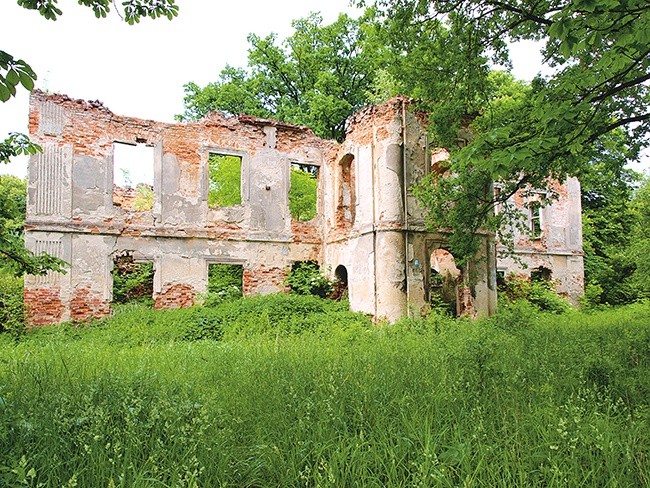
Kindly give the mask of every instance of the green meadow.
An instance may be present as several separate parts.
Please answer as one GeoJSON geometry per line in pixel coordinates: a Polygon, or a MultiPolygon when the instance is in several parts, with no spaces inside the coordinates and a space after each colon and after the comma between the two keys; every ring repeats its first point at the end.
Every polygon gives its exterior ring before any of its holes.
{"type": "Polygon", "coordinates": [[[650,486],[650,303],[641,303],[613,310],[545,314],[524,302],[504,306],[496,317],[474,321],[434,315],[426,319],[405,319],[395,325],[373,325],[366,316],[349,312],[345,304],[309,297],[283,295],[240,299],[217,306],[158,312],[139,306],[124,306],[112,318],[77,327],[70,325],[33,330],[19,338],[0,334],[0,486],[89,487],[341,487],[345,486],[518,487],[623,487],[650,486]]]}

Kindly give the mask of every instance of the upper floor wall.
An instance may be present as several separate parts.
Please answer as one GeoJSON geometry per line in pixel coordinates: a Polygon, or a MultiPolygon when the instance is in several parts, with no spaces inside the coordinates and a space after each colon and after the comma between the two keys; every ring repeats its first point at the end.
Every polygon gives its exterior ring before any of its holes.
{"type": "Polygon", "coordinates": [[[317,170],[333,159],[338,147],[336,142],[319,140],[308,128],[245,116],[227,117],[216,113],[196,123],[169,124],[116,115],[99,103],[71,99],[63,95],[52,95],[34,91],[30,101],[30,135],[43,149],[43,153],[32,157],[29,170],[27,226],[44,226],[92,231],[96,233],[154,233],[158,235],[181,232],[187,237],[208,237],[217,235],[233,239],[292,240],[298,232],[301,239],[320,240],[320,234],[324,187],[322,177],[318,181],[320,198],[316,217],[308,222],[298,222],[291,217],[288,200],[292,164],[307,165],[317,170]],[[151,173],[150,189],[142,186],[143,198],[151,202],[138,208],[131,205],[135,189],[127,190],[117,184],[124,175],[116,174],[118,148],[142,146],[151,148],[149,155],[127,165],[132,174],[151,173]],[[238,174],[239,198],[227,205],[212,204],[211,193],[219,182],[212,179],[214,157],[229,158],[237,163],[230,169],[238,174]]]}

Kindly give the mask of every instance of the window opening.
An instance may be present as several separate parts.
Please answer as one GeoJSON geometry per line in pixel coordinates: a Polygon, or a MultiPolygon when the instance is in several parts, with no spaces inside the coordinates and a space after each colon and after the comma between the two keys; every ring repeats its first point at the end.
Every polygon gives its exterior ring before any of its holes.
{"type": "Polygon", "coordinates": [[[506,274],[505,270],[497,270],[496,275],[496,277],[497,291],[501,292],[505,292],[506,290],[506,274]]]}
{"type": "Polygon", "coordinates": [[[239,205],[242,203],[241,190],[241,177],[242,157],[233,155],[210,153],[208,161],[209,170],[208,201],[208,206],[213,208],[239,205]]]}
{"type": "Polygon", "coordinates": [[[243,293],[243,266],[238,264],[218,263],[208,264],[208,283],[207,287],[208,295],[206,298],[206,305],[214,305],[221,302],[234,300],[241,297],[243,293]]]}
{"type": "Polygon", "coordinates": [[[540,239],[542,235],[542,211],[544,194],[539,192],[534,192],[529,196],[527,205],[528,213],[528,227],[530,235],[533,239],[540,239]]]}
{"type": "Polygon", "coordinates": [[[441,249],[437,249],[430,255],[429,296],[429,300],[432,310],[456,316],[458,315],[458,284],[461,273],[459,269],[457,268],[452,254],[445,250],[441,249]]]}
{"type": "Polygon", "coordinates": [[[529,228],[531,235],[534,239],[540,238],[542,233],[541,218],[541,205],[539,201],[534,201],[529,204],[529,228]]]}
{"type": "Polygon", "coordinates": [[[154,268],[153,262],[145,261],[135,261],[132,251],[126,251],[115,256],[112,274],[113,280],[113,304],[120,304],[135,303],[151,307],[154,305],[153,294],[154,268]]]}
{"type": "Polygon", "coordinates": [[[295,162],[291,164],[289,202],[290,213],[293,219],[301,221],[308,221],[313,219],[317,213],[318,183],[319,166],[295,162]]]}
{"type": "Polygon", "coordinates": [[[337,215],[337,223],[353,225],[355,220],[356,204],[355,184],[354,163],[354,156],[350,154],[346,154],[341,160],[339,166],[339,189],[337,215]]]}
{"type": "Polygon", "coordinates": [[[304,295],[314,295],[323,298],[330,297],[333,291],[333,283],[323,272],[317,261],[310,261],[299,261],[292,264],[291,270],[286,280],[293,293],[304,295]]]}
{"type": "Polygon", "coordinates": [[[532,269],[530,275],[531,281],[534,282],[543,283],[551,281],[552,277],[552,271],[546,267],[540,266],[540,267],[532,269]]]}
{"type": "Polygon", "coordinates": [[[113,143],[113,204],[126,210],[135,211],[144,211],[153,209],[154,199],[154,148],[143,143],[131,144],[117,142],[113,143]]]}

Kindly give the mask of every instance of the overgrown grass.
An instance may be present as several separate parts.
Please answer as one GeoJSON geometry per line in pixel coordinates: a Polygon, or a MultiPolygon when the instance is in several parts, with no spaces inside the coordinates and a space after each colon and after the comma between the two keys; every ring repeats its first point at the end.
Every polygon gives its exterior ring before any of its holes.
{"type": "Polygon", "coordinates": [[[589,314],[546,315],[516,304],[492,319],[476,322],[434,316],[426,320],[405,320],[393,326],[372,326],[365,317],[347,312],[339,304],[295,296],[245,299],[223,307],[160,312],[134,307],[120,311],[112,319],[81,328],[59,327],[31,332],[18,343],[0,336],[0,486],[234,486],[647,486],[650,482],[650,304],[589,314]]]}

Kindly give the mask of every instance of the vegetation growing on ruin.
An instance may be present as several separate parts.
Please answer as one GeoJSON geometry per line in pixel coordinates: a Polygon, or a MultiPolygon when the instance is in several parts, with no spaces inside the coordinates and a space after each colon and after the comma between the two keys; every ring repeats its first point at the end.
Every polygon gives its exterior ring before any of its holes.
{"type": "Polygon", "coordinates": [[[131,254],[127,253],[115,258],[112,272],[113,286],[113,302],[117,304],[138,303],[153,306],[153,288],[154,268],[152,262],[135,262],[131,254]]]}
{"type": "Polygon", "coordinates": [[[649,51],[650,7],[643,0],[537,1],[360,0],[355,3],[370,7],[357,22],[343,16],[330,25],[323,25],[318,16],[294,21],[295,33],[282,42],[274,36],[250,36],[251,48],[247,68],[225,68],[219,80],[202,88],[190,82],[186,86],[184,120],[198,118],[213,110],[273,117],[310,126],[321,136],[342,138],[344,119],[363,104],[382,102],[397,94],[411,96],[430,113],[430,140],[433,145],[450,149],[451,155],[448,177],[438,180],[433,172],[414,190],[429,211],[430,227],[451,229],[449,240],[451,250],[461,263],[472,257],[477,250],[476,229],[496,230],[517,222],[517,215],[506,210],[495,217],[492,209],[520,189],[545,188],[549,177],[562,181],[569,176],[583,177],[607,159],[615,166],[621,154],[630,162],[648,142],[649,51]],[[528,84],[494,69],[510,67],[508,41],[539,40],[546,66],[552,69],[552,75],[538,76],[528,84]],[[490,184],[498,180],[503,188],[498,197],[490,195],[490,184]]]}
{"type": "Polygon", "coordinates": [[[313,260],[294,263],[286,281],[292,293],[303,295],[313,295],[322,298],[326,298],[330,296],[334,290],[335,282],[327,277],[323,269],[313,260]]]}
{"type": "Polygon", "coordinates": [[[213,263],[208,265],[208,275],[207,292],[204,298],[204,302],[206,306],[213,306],[225,302],[234,300],[242,296],[243,290],[243,265],[220,263],[213,263]]]}
{"type": "Polygon", "coordinates": [[[150,486],[154,484],[174,486],[461,486],[549,486],[600,485],[605,479],[627,486],[645,486],[649,481],[650,397],[650,308],[645,304],[590,314],[547,315],[521,301],[503,308],[497,316],[478,322],[439,317],[406,319],[393,326],[373,326],[366,317],[346,311],[337,303],[292,294],[245,299],[215,308],[197,308],[159,312],[139,307],[82,327],[52,327],[34,331],[17,342],[0,335],[0,477],[6,486],[150,486]]]}

